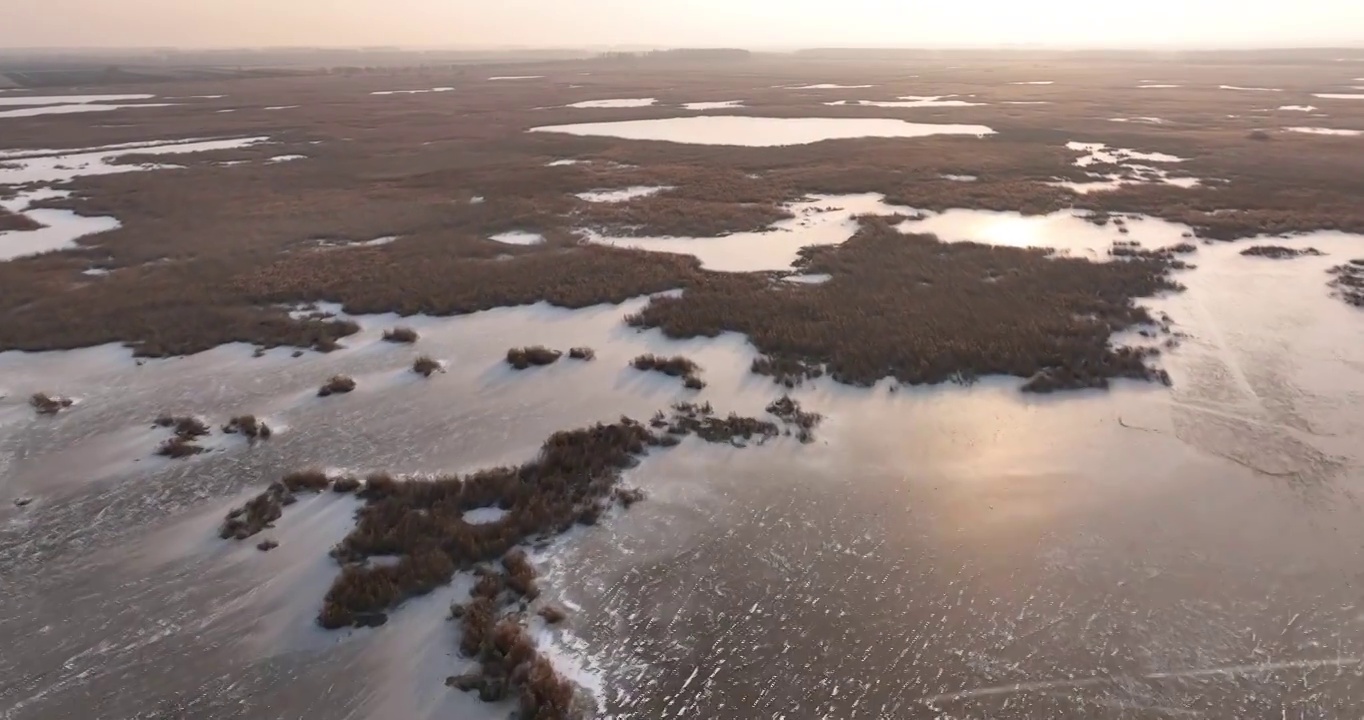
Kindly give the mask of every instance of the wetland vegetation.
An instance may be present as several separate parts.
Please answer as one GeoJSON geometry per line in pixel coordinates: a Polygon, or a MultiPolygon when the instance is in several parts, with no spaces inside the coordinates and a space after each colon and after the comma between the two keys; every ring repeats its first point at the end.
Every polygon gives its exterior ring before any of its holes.
{"type": "Polygon", "coordinates": [[[75,403],[72,399],[64,397],[51,395],[44,392],[39,392],[33,394],[29,399],[29,405],[34,408],[35,412],[41,415],[54,415],[67,408],[71,407],[75,403]]]}
{"type": "Polygon", "coordinates": [[[319,389],[317,393],[318,397],[325,397],[337,394],[343,394],[353,392],[357,386],[356,381],[351,377],[344,375],[335,375],[330,378],[319,389]]]}
{"type": "Polygon", "coordinates": [[[410,344],[417,342],[419,335],[414,329],[400,326],[383,331],[382,338],[384,341],[393,343],[410,344]]]}
{"type": "Polygon", "coordinates": [[[524,370],[534,366],[546,366],[557,362],[563,354],[561,351],[549,349],[543,346],[530,346],[526,347],[508,349],[506,356],[506,363],[517,370],[524,370]]]}
{"type": "Polygon", "coordinates": [[[701,368],[698,364],[688,358],[682,356],[664,357],[651,354],[646,354],[635,357],[630,363],[636,370],[657,372],[672,377],[683,378],[684,386],[689,389],[699,390],[705,388],[705,383],[700,377],[701,368]]]}
{"type": "Polygon", "coordinates": [[[791,385],[820,366],[837,381],[866,387],[889,375],[906,384],[940,383],[964,376],[1003,374],[1036,380],[1028,390],[1104,387],[1111,378],[1161,379],[1160,372],[1147,364],[1150,352],[1109,346],[1112,333],[1154,320],[1133,300],[1179,289],[1169,276],[1172,259],[1161,255],[1132,257],[1123,262],[1100,263],[1053,255],[1045,249],[1005,247],[968,243],[942,243],[932,236],[904,234],[893,227],[894,218],[862,217],[857,235],[843,245],[805,248],[799,265],[803,271],[830,274],[828,283],[773,288],[765,277],[736,274],[716,278],[677,297],[659,296],[627,321],[640,328],[659,328],[671,338],[714,337],[727,330],[746,334],[764,356],[754,363],[753,371],[771,373],[777,381],[791,385]]]}
{"type": "MultiPolygon", "coordinates": [[[[571,717],[574,689],[538,650],[525,629],[527,609],[540,596],[535,570],[521,546],[557,536],[577,525],[596,525],[614,504],[626,509],[645,498],[642,490],[620,487],[621,472],[634,466],[654,448],[674,446],[676,437],[693,435],[704,441],[741,445],[778,436],[778,423],[736,415],[717,416],[710,404],[679,403],[648,426],[627,418],[551,435],[534,460],[519,466],[492,468],[458,476],[396,478],[379,472],[362,479],[346,476],[333,478],[318,469],[290,473],[226,515],[218,533],[225,539],[246,540],[273,526],[299,493],[353,493],[363,501],[353,530],[330,552],[342,569],[322,599],[317,623],[326,629],[381,625],[399,604],[449,583],[457,572],[472,572],[478,577],[470,601],[452,606],[450,617],[461,625],[459,652],[480,662],[478,673],[450,678],[446,684],[493,702],[516,696],[523,716],[555,720],[571,717]],[[465,514],[481,508],[498,508],[506,512],[497,521],[470,523],[465,514]]],[[[808,442],[821,416],[802,410],[798,402],[783,396],[767,409],[808,442]]],[[[545,604],[534,610],[552,624],[564,620],[563,611],[545,604]]]]}

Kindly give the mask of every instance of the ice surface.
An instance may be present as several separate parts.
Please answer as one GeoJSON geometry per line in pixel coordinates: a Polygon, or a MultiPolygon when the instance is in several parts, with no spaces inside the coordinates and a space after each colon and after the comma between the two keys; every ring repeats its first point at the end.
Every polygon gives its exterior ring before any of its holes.
{"type": "Polygon", "coordinates": [[[915,123],[893,119],[855,118],[772,118],[737,116],[689,116],[691,117],[547,126],[532,128],[531,132],[556,132],[589,136],[605,136],[639,140],[655,140],[681,143],[764,147],[808,144],[825,140],[867,137],[919,137],[942,134],[986,136],[994,132],[991,128],[981,125],[966,125],[915,123]]]}

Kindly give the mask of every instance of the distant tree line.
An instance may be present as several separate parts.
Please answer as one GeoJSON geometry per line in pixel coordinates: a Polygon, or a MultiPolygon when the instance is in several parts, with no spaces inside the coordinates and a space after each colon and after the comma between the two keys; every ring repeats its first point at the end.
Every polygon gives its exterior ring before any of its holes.
{"type": "Polygon", "coordinates": [[[679,48],[675,49],[643,51],[612,51],[600,53],[593,59],[607,61],[743,61],[751,58],[752,54],[749,50],[726,48],[679,48]]]}

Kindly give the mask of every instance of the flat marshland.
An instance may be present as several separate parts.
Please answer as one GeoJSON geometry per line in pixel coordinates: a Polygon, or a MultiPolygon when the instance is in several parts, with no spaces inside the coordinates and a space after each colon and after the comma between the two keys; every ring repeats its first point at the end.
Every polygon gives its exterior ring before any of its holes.
{"type": "Polygon", "coordinates": [[[1211,718],[1347,716],[1364,701],[1364,637],[1350,580],[1364,567],[1361,467],[1364,220],[1364,100],[1346,98],[1364,69],[1331,53],[947,53],[810,51],[781,55],[590,59],[318,72],[5,92],[19,114],[0,116],[0,572],[13,580],[0,595],[0,693],[10,717],[622,717],[1168,717],[1173,708],[1211,718]],[[130,107],[41,112],[74,104],[130,107]]]}

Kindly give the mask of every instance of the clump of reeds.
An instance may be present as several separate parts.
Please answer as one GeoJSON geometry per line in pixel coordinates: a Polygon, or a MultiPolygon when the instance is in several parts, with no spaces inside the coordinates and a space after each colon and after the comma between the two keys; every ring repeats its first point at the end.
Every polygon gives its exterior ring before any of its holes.
{"type": "Polygon", "coordinates": [[[272,437],[273,431],[266,423],[260,420],[253,415],[241,415],[233,418],[221,428],[223,432],[229,434],[241,434],[253,442],[260,440],[267,440],[272,437]]]}
{"type": "Polygon", "coordinates": [[[1331,268],[1328,272],[1333,278],[1328,285],[1335,289],[1339,297],[1348,304],[1357,307],[1364,307],[1364,259],[1352,259],[1347,263],[1331,268]]]}
{"type": "Polygon", "coordinates": [[[210,427],[202,420],[193,416],[175,416],[164,414],[154,419],[154,426],[172,429],[174,436],[162,442],[156,451],[156,455],[173,459],[181,459],[204,453],[205,449],[196,444],[197,439],[210,434],[210,427]]]}
{"type": "Polygon", "coordinates": [[[672,377],[683,377],[685,388],[697,390],[703,389],[706,385],[699,375],[701,368],[697,363],[683,356],[666,357],[650,354],[645,354],[632,359],[631,364],[636,370],[659,372],[672,377]]]}
{"type": "Polygon", "coordinates": [[[569,352],[569,357],[576,360],[587,361],[595,360],[596,354],[592,348],[588,347],[572,347],[569,352]]]}
{"type": "Polygon", "coordinates": [[[824,375],[822,366],[791,357],[775,357],[763,355],[753,359],[750,369],[753,373],[772,377],[775,383],[784,385],[788,388],[793,388],[801,384],[808,379],[816,379],[824,375]]]}
{"type": "MultiPolygon", "coordinates": [[[[478,575],[470,601],[451,606],[450,618],[461,624],[459,652],[480,662],[479,672],[448,679],[449,686],[477,693],[488,702],[516,697],[524,717],[560,719],[572,717],[573,688],[536,649],[520,621],[540,593],[534,568],[521,544],[558,535],[579,524],[595,525],[614,502],[626,507],[645,499],[642,490],[620,488],[621,475],[652,448],[673,445],[682,435],[693,434],[707,441],[740,443],[744,439],[765,439],[779,434],[775,423],[734,415],[718,418],[711,404],[679,403],[650,422],[662,435],[630,418],[552,434],[532,461],[513,467],[495,467],[463,475],[398,480],[385,473],[370,474],[363,483],[351,476],[331,480],[320,469],[290,473],[242,506],[229,513],[219,533],[224,537],[247,538],[276,522],[298,492],[353,492],[365,502],[356,514],[356,526],[330,553],[342,568],[322,600],[316,622],[325,629],[382,625],[395,607],[450,582],[456,571],[472,571],[478,575]],[[469,510],[499,506],[507,513],[495,522],[471,524],[463,518],[469,510]],[[379,557],[397,560],[380,564],[369,561],[379,557]]],[[[814,418],[793,403],[777,408],[789,418],[814,418]]],[[[546,607],[539,612],[551,623],[563,620],[557,609],[546,607]]]]}
{"type": "Polygon", "coordinates": [[[552,364],[558,360],[563,354],[559,351],[550,349],[543,346],[532,346],[528,347],[508,349],[506,357],[506,362],[517,370],[523,370],[533,366],[544,366],[552,364]]]}
{"type": "Polygon", "coordinates": [[[156,455],[173,459],[181,459],[189,457],[205,452],[205,449],[184,437],[176,436],[163,441],[156,451],[156,455]]]}
{"type": "Polygon", "coordinates": [[[443,365],[438,361],[428,356],[423,355],[419,357],[413,362],[412,371],[429,378],[433,374],[444,370],[443,365]]]}
{"type": "MultiPolygon", "coordinates": [[[[1057,255],[1046,249],[941,242],[932,235],[905,234],[885,218],[861,217],[858,234],[842,245],[803,248],[801,271],[831,274],[837,281],[772,291],[768,278],[738,273],[718,274],[676,296],[656,296],[627,322],[639,328],[657,328],[670,338],[714,337],[724,332],[742,332],[762,355],[752,367],[793,386],[820,367],[836,381],[867,387],[889,376],[904,385],[949,382],[958,378],[1005,374],[1028,379],[1047,369],[1049,373],[1031,387],[1047,387],[1053,367],[1060,387],[1103,387],[1103,380],[1118,377],[1163,379],[1145,355],[1124,352],[1109,342],[1115,332],[1150,322],[1150,315],[1132,299],[1182,289],[1170,277],[1170,270],[1183,266],[1173,249],[1148,250],[1121,244],[1122,262],[1099,262],[1057,255]],[[980,283],[980,277],[995,277],[995,282],[980,283]]],[[[1127,227],[1127,219],[1110,217],[1111,225],[1127,227]]]]}
{"type": "Polygon", "coordinates": [[[319,397],[326,397],[335,394],[342,394],[351,392],[356,388],[357,384],[355,380],[348,376],[339,374],[330,378],[327,382],[322,385],[317,393],[319,397]]]}
{"type": "Polygon", "coordinates": [[[58,396],[52,396],[43,392],[34,393],[30,398],[29,403],[35,410],[39,414],[53,415],[70,406],[75,402],[69,398],[58,396]]]}
{"type": "Polygon", "coordinates": [[[419,334],[413,329],[409,327],[400,326],[383,331],[382,339],[387,342],[409,344],[416,343],[419,338],[419,334]]]}
{"type": "Polygon", "coordinates": [[[220,536],[225,539],[230,538],[241,540],[248,538],[271,526],[273,522],[282,516],[283,508],[296,502],[295,494],[301,492],[319,493],[327,489],[331,481],[323,471],[314,469],[288,473],[278,481],[270,484],[265,490],[248,501],[243,506],[230,510],[220,528],[220,536]]]}
{"type": "Polygon", "coordinates": [[[1255,245],[1242,250],[1240,254],[1244,256],[1263,257],[1271,259],[1289,259],[1304,256],[1322,256],[1321,252],[1315,248],[1310,247],[1304,248],[1291,248],[1273,245],[1255,245]]]}
{"type": "Polygon", "coordinates": [[[769,404],[765,410],[771,414],[779,418],[785,423],[796,428],[796,438],[803,443],[813,442],[814,438],[813,431],[823,421],[823,416],[818,413],[803,410],[799,402],[793,399],[787,394],[769,404]]]}

